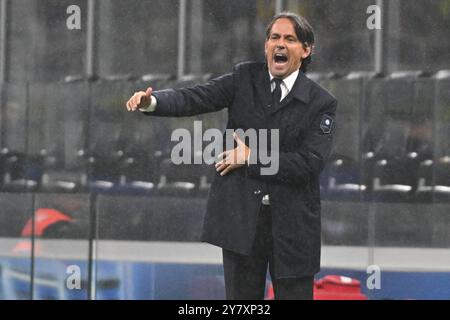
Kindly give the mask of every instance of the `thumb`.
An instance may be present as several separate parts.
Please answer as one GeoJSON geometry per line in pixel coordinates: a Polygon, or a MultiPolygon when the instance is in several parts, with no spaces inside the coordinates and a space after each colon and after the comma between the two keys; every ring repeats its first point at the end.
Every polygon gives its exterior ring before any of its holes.
{"type": "Polygon", "coordinates": [[[151,87],[148,87],[145,93],[148,98],[150,98],[151,95],[153,90],[152,89],[151,87]]]}

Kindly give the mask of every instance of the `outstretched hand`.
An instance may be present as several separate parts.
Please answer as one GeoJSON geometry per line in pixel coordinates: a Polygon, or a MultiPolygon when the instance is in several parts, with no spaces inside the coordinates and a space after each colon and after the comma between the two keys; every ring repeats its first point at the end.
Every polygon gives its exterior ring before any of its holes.
{"type": "Polygon", "coordinates": [[[127,101],[126,106],[128,111],[134,111],[139,108],[146,108],[150,106],[151,102],[152,89],[150,86],[145,92],[143,91],[135,92],[131,98],[127,101]]]}
{"type": "Polygon", "coordinates": [[[231,150],[226,151],[220,154],[217,158],[222,159],[215,164],[217,173],[218,171],[222,177],[223,176],[232,171],[244,165],[249,157],[251,150],[237,135],[236,133],[233,133],[233,138],[237,143],[237,147],[231,150]]]}

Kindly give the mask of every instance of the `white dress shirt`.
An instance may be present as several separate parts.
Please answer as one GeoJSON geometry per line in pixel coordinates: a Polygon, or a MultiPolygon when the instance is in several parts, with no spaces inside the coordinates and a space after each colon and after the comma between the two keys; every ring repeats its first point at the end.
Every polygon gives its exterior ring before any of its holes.
{"type": "Polygon", "coordinates": [[[151,98],[151,102],[150,105],[146,108],[140,108],[139,110],[143,112],[153,112],[155,109],[157,104],[157,100],[152,94],[151,98]]]}
{"type": "MultiPolygon", "coordinates": [[[[289,93],[291,91],[294,84],[298,76],[299,72],[299,70],[295,70],[297,71],[292,72],[289,76],[282,80],[281,85],[281,97],[280,101],[282,101],[289,93]]],[[[275,89],[276,85],[274,81],[272,81],[274,77],[272,75],[269,70],[270,79],[271,83],[271,91],[272,93],[275,89]]]]}

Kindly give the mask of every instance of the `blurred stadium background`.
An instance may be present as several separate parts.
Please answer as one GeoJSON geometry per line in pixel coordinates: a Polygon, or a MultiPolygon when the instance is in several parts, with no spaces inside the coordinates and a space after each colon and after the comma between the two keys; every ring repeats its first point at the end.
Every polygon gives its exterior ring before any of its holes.
{"type": "Polygon", "coordinates": [[[229,71],[237,62],[263,59],[264,28],[273,15],[283,9],[299,13],[309,19],[316,32],[316,49],[309,75],[331,91],[339,100],[336,137],[332,156],[322,176],[323,270],[317,278],[333,273],[360,280],[362,292],[370,299],[450,299],[450,50],[450,0],[444,0],[193,0],[0,0],[0,299],[224,299],[220,249],[198,243],[208,190],[214,171],[206,165],[175,166],[170,161],[171,133],[174,128],[193,130],[193,120],[203,120],[203,129],[225,127],[225,112],[180,119],[151,118],[126,112],[124,103],[133,92],[151,86],[156,89],[193,85],[229,71]],[[382,7],[382,30],[369,30],[366,26],[367,8],[374,4],[382,7]],[[78,5],[81,10],[81,30],[69,30],[66,25],[69,5],[78,5]],[[366,285],[370,264],[381,268],[381,288],[370,290],[366,285]],[[66,285],[70,275],[67,271],[72,264],[81,269],[81,289],[69,290],[66,285]]]}

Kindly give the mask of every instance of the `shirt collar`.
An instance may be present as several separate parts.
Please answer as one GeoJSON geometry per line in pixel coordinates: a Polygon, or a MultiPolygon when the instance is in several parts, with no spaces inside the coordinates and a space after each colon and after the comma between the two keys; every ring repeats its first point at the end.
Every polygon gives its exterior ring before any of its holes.
{"type": "MultiPolygon", "coordinates": [[[[288,92],[290,92],[298,76],[299,72],[299,70],[295,70],[297,71],[292,72],[289,76],[283,79],[283,82],[286,87],[288,90],[288,92]]],[[[269,70],[270,80],[271,81],[272,81],[274,77],[273,76],[269,70]]]]}

